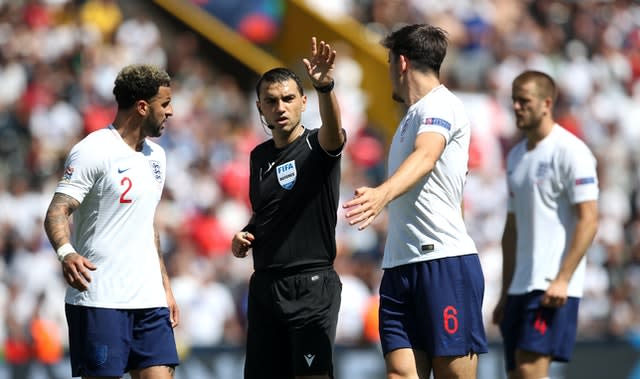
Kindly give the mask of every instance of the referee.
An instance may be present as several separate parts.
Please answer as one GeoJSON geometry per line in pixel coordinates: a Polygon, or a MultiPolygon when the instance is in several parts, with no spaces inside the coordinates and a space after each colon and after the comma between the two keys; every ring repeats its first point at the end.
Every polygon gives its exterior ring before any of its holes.
{"type": "Polygon", "coordinates": [[[339,108],[333,90],[333,80],[336,52],[324,41],[317,42],[314,36],[311,42],[311,56],[303,60],[309,77],[317,92],[322,126],[313,130],[306,129],[300,121],[307,101],[299,76],[287,68],[275,68],[264,73],[256,85],[257,106],[263,124],[271,130],[272,138],[254,148],[250,156],[250,197],[253,215],[247,226],[233,236],[232,251],[235,257],[246,257],[250,248],[253,252],[254,272],[249,282],[248,325],[245,368],[245,378],[333,378],[333,351],[342,285],[332,265],[336,255],[335,232],[339,194],[341,153],[347,137],[341,125],[339,108]]]}

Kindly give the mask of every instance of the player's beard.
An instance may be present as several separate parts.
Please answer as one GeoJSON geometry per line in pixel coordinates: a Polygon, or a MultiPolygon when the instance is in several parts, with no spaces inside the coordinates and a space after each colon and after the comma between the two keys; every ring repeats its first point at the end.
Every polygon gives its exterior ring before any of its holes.
{"type": "Polygon", "coordinates": [[[404,103],[404,99],[399,95],[395,92],[392,92],[392,96],[391,96],[393,100],[400,103],[404,103]]]}
{"type": "Polygon", "coordinates": [[[145,136],[150,137],[159,137],[162,135],[163,127],[165,120],[160,121],[155,119],[151,117],[144,120],[144,124],[143,129],[145,136]]]}
{"type": "Polygon", "coordinates": [[[516,116],[516,125],[519,130],[528,131],[534,130],[538,128],[542,123],[542,116],[538,114],[534,114],[530,113],[530,114],[519,117],[516,116]]]}

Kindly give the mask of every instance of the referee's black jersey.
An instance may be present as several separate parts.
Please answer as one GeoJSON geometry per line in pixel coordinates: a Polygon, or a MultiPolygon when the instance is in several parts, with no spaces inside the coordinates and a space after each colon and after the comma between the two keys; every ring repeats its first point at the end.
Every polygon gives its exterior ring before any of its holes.
{"type": "Polygon", "coordinates": [[[334,261],[336,254],[335,234],[341,170],[340,165],[341,150],[330,152],[325,152],[318,142],[318,129],[310,130],[305,129],[302,136],[284,148],[277,150],[272,139],[259,145],[250,154],[250,199],[253,211],[253,217],[246,229],[254,234],[255,239],[252,245],[254,265],[254,270],[286,270],[294,268],[302,270],[329,267],[334,261]]]}

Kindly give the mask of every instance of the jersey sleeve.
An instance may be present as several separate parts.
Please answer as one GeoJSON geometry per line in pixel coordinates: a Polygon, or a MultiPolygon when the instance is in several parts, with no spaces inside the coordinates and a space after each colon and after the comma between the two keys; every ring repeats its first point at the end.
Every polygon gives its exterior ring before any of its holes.
{"type": "Polygon", "coordinates": [[[161,166],[164,171],[162,175],[161,183],[163,190],[166,182],[167,168],[167,164],[166,153],[164,149],[162,147],[158,145],[158,154],[161,164],[161,166]]]}
{"type": "Polygon", "coordinates": [[[341,131],[345,136],[345,140],[341,146],[334,150],[328,151],[323,148],[320,144],[319,137],[319,129],[312,130],[311,132],[305,137],[313,150],[318,149],[316,150],[321,151],[332,160],[340,157],[342,153],[343,149],[346,144],[347,140],[346,132],[343,128],[341,131]]]}
{"type": "Polygon", "coordinates": [[[429,105],[421,107],[415,116],[419,118],[415,121],[418,125],[416,136],[425,132],[434,132],[443,136],[448,144],[457,127],[460,127],[455,124],[455,112],[453,104],[446,103],[443,101],[429,103],[429,105]]]}
{"type": "MultiPolygon", "coordinates": [[[[334,158],[340,157],[342,153],[347,142],[348,138],[346,131],[343,127],[340,132],[344,135],[344,140],[341,146],[334,150],[328,151],[324,150],[321,145],[320,147],[331,157],[334,158]]],[[[318,139],[318,143],[319,145],[319,141],[318,139]]]]}
{"type": "Polygon", "coordinates": [[[104,163],[98,160],[95,153],[88,148],[86,144],[81,143],[73,147],[65,162],[65,170],[62,178],[57,185],[56,192],[68,195],[81,202],[89,192],[101,174],[101,167],[104,163]]]}
{"type": "Polygon", "coordinates": [[[598,181],[596,169],[596,159],[586,145],[580,143],[566,146],[565,155],[563,158],[565,164],[564,175],[566,181],[565,183],[571,203],[575,204],[587,201],[597,200],[599,192],[598,187],[598,181]]]}

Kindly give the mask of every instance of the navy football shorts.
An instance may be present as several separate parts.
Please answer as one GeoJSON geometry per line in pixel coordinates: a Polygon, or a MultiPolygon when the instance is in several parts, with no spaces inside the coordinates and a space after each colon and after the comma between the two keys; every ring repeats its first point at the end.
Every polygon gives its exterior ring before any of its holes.
{"type": "Polygon", "coordinates": [[[569,297],[566,304],[559,308],[542,307],[540,303],[545,291],[537,290],[523,295],[509,295],[506,301],[503,320],[500,325],[500,329],[504,342],[505,363],[508,372],[515,369],[515,349],[549,355],[556,361],[569,362],[576,341],[579,298],[569,297]]]}
{"type": "Polygon", "coordinates": [[[482,304],[484,292],[484,277],[477,253],[414,263],[385,269],[380,288],[379,329],[383,353],[386,354],[396,349],[407,348],[424,351],[431,357],[446,356],[462,356],[471,353],[486,353],[488,349],[482,315],[482,304]]]}
{"type": "Polygon", "coordinates": [[[102,377],[119,377],[131,370],[155,366],[177,366],[179,362],[173,331],[171,326],[168,308],[132,309],[113,309],[78,306],[66,304],[65,308],[69,332],[70,356],[73,377],[97,376],[102,377]]]}

